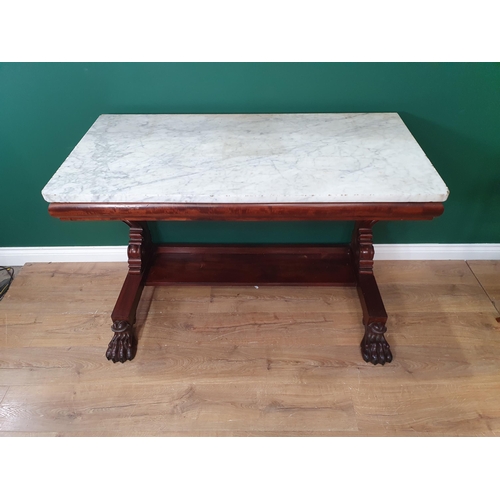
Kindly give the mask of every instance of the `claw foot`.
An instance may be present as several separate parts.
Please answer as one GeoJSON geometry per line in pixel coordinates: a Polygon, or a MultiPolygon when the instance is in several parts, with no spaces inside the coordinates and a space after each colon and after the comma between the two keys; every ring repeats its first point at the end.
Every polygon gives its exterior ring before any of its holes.
{"type": "Polygon", "coordinates": [[[115,363],[119,361],[122,363],[128,360],[132,360],[135,354],[135,339],[133,334],[131,325],[126,321],[114,321],[112,328],[114,334],[113,338],[109,344],[106,353],[107,360],[111,360],[115,363]]]}
{"type": "Polygon", "coordinates": [[[361,343],[361,350],[363,359],[367,362],[384,365],[387,361],[389,364],[393,359],[390,347],[384,336],[387,329],[383,323],[375,322],[367,325],[366,328],[364,337],[361,343]]]}

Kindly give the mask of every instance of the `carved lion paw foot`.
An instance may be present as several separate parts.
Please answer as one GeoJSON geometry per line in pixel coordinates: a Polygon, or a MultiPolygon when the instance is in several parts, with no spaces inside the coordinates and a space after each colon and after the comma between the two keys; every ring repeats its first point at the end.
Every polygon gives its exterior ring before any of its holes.
{"type": "Polygon", "coordinates": [[[363,358],[366,362],[372,362],[374,365],[379,364],[383,365],[387,362],[390,363],[393,359],[390,347],[384,336],[384,334],[387,330],[384,324],[380,323],[370,323],[366,328],[364,337],[361,343],[361,350],[363,358]]]}
{"type": "Polygon", "coordinates": [[[128,360],[132,360],[135,354],[135,340],[132,331],[131,325],[125,321],[117,321],[113,323],[112,330],[115,332],[113,338],[109,344],[106,353],[107,360],[111,360],[115,363],[119,361],[123,363],[128,360]]]}

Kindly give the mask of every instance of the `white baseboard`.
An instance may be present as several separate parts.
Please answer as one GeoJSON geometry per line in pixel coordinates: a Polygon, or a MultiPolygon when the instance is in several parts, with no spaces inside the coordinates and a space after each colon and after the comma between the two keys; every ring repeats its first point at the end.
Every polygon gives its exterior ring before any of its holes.
{"type": "Polygon", "coordinates": [[[0,265],[5,266],[21,266],[29,262],[127,262],[127,246],[123,246],[89,246],[61,247],[56,246],[52,247],[0,247],[0,265]]]}
{"type": "Polygon", "coordinates": [[[500,260],[500,244],[379,244],[375,244],[375,260],[500,260]]]}
{"type": "MultiPolygon", "coordinates": [[[[28,262],[125,262],[127,258],[127,246],[89,246],[67,247],[0,247],[0,266],[21,266],[28,262]]],[[[500,260],[500,244],[375,244],[375,260],[500,260]]]]}

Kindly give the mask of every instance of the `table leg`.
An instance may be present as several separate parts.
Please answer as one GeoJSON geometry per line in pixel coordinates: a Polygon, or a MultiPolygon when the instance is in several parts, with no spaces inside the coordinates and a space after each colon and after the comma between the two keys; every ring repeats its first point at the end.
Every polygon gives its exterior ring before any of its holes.
{"type": "Polygon", "coordinates": [[[114,334],[106,352],[106,356],[108,360],[124,362],[132,359],[135,355],[137,341],[133,331],[133,327],[135,323],[137,306],[140,299],[151,261],[152,251],[152,244],[149,229],[146,222],[123,221],[130,227],[128,253],[129,270],[111,316],[113,323],[111,328],[114,334]]]}
{"type": "Polygon", "coordinates": [[[361,221],[356,223],[353,233],[351,244],[354,265],[357,281],[357,288],[363,311],[363,323],[365,327],[365,333],[361,345],[361,351],[363,359],[374,364],[383,364],[391,362],[393,358],[389,345],[385,338],[387,315],[373,272],[373,261],[374,253],[372,227],[377,221],[361,221]]]}

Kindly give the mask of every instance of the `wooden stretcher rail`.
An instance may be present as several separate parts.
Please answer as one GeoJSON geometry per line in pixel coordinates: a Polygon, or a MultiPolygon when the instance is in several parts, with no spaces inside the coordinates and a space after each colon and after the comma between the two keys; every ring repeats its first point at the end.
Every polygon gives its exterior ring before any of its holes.
{"type": "Polygon", "coordinates": [[[158,245],[153,248],[150,268],[145,280],[145,285],[162,286],[175,284],[180,285],[264,285],[356,286],[357,282],[352,263],[352,253],[349,245],[227,245],[223,246],[215,245],[158,245]]]}

